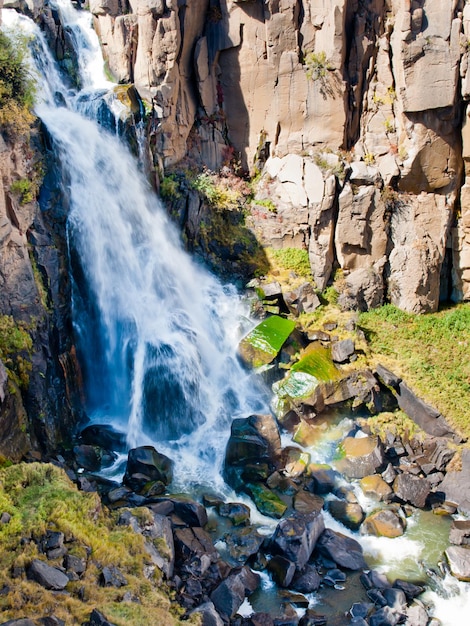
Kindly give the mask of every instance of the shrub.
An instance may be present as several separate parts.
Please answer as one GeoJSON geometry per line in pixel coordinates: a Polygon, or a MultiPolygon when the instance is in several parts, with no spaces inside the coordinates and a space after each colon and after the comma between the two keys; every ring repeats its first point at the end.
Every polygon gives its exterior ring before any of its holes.
{"type": "Polygon", "coordinates": [[[35,197],[35,186],[31,180],[25,179],[20,179],[13,182],[10,187],[10,191],[16,196],[18,196],[20,204],[23,205],[33,201],[35,197]]]}
{"type": "Polygon", "coordinates": [[[18,35],[10,37],[0,30],[0,124],[10,138],[27,134],[34,120],[34,116],[31,112],[34,100],[34,83],[24,62],[26,50],[26,39],[18,35]]]}
{"type": "Polygon", "coordinates": [[[162,179],[160,187],[160,194],[163,199],[168,200],[176,200],[180,198],[181,194],[179,188],[179,182],[174,174],[170,174],[162,179]]]}
{"type": "Polygon", "coordinates": [[[304,63],[306,69],[307,77],[313,80],[325,80],[328,71],[334,69],[328,60],[325,51],[320,52],[310,52],[305,56],[304,63]]]}
{"type": "Polygon", "coordinates": [[[32,339],[25,327],[15,321],[12,316],[4,315],[0,315],[0,358],[8,369],[10,375],[17,384],[26,389],[29,382],[29,373],[32,367],[29,360],[32,348],[32,339]]]}

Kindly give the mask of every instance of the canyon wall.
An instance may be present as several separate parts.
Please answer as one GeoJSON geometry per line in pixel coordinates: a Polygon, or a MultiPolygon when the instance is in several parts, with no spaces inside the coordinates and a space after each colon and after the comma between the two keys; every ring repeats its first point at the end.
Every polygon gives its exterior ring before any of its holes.
{"type": "Polygon", "coordinates": [[[91,0],[90,4],[111,72],[119,82],[133,82],[154,113],[149,132],[156,165],[163,171],[189,157],[215,171],[234,157],[242,171],[265,174],[264,194],[273,199],[277,214],[253,212],[252,229],[265,244],[276,246],[302,246],[309,249],[313,275],[322,289],[338,267],[350,279],[351,294],[368,290],[372,282],[384,297],[406,310],[421,312],[436,310],[440,298],[470,299],[470,272],[468,186],[465,176],[468,153],[466,102],[470,96],[469,35],[470,5],[462,0],[443,2],[436,0],[189,0],[183,3],[176,0],[91,0]]]}

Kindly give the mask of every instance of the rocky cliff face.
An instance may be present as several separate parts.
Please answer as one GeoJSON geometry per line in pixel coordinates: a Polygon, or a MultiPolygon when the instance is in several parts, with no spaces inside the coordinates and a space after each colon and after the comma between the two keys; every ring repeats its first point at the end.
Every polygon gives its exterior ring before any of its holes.
{"type": "Polygon", "coordinates": [[[154,121],[151,131],[155,161],[162,167],[172,166],[189,154],[215,171],[235,153],[245,171],[263,170],[274,180],[275,190],[266,185],[278,208],[278,215],[254,216],[254,228],[263,240],[275,246],[299,245],[309,248],[313,274],[322,289],[337,266],[347,273],[367,269],[352,279],[355,291],[370,289],[370,281],[399,307],[418,312],[436,310],[440,296],[456,300],[469,299],[470,284],[467,182],[462,186],[467,149],[465,104],[470,95],[468,46],[470,5],[461,0],[442,3],[431,0],[219,0],[190,0],[185,3],[167,0],[91,0],[90,4],[110,68],[119,81],[135,83],[141,95],[153,105],[154,121]],[[335,162],[346,166],[346,183],[339,177],[335,162]]]}
{"type": "Polygon", "coordinates": [[[38,147],[23,138],[7,143],[0,136],[0,299],[1,351],[6,366],[0,361],[0,453],[16,461],[32,448],[45,452],[55,448],[69,438],[78,416],[71,406],[79,406],[77,399],[79,379],[75,353],[71,341],[69,298],[65,264],[64,237],[60,232],[64,225],[54,215],[54,228],[41,211],[35,197],[35,183],[40,181],[42,168],[38,147]],[[10,343],[17,353],[10,355],[8,347],[10,343]],[[16,333],[22,339],[15,342],[16,333]]]}

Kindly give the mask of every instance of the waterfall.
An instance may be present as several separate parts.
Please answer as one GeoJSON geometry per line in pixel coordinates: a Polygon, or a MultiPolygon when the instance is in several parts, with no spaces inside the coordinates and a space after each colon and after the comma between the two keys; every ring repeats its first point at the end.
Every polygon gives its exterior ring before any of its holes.
{"type": "Polygon", "coordinates": [[[63,82],[41,33],[29,20],[10,11],[4,11],[6,24],[15,22],[34,34],[33,54],[37,73],[42,74],[36,111],[49,131],[63,173],[62,186],[70,206],[67,227],[73,294],[74,327],[85,380],[88,413],[92,421],[111,424],[126,433],[129,447],[150,443],[176,460],[176,486],[198,483],[223,485],[218,473],[232,418],[268,410],[263,388],[239,364],[236,357],[242,311],[239,297],[233,288],[223,286],[183,250],[178,234],[127,148],[117,137],[89,118],[103,99],[109,102],[114,85],[108,84],[102,70],[103,62],[86,14],[74,10],[66,0],[57,0],[57,6],[64,20],[73,31],[78,59],[85,58],[79,65],[83,90],[73,94],[63,82]]]}
{"type": "MultiPolygon", "coordinates": [[[[88,13],[75,11],[68,0],[55,0],[55,5],[72,35],[77,49],[82,89],[76,93],[65,84],[43,37],[32,21],[10,9],[2,11],[3,23],[32,35],[31,50],[38,81],[36,112],[48,130],[63,174],[62,189],[70,207],[67,229],[72,284],[74,328],[86,385],[88,415],[96,423],[108,423],[126,433],[129,447],[150,443],[175,460],[174,488],[189,491],[197,485],[213,486],[222,493],[226,490],[219,472],[231,420],[268,409],[265,389],[239,365],[236,355],[240,323],[246,313],[234,288],[225,287],[184,252],[177,233],[125,145],[116,134],[121,109],[104,74],[98,41],[88,13]],[[105,110],[107,122],[91,118],[102,115],[105,110]]],[[[469,609],[468,585],[447,576],[436,590],[427,594],[444,626],[456,626],[469,609]]],[[[414,539],[361,538],[340,526],[326,515],[328,525],[361,540],[369,556],[375,552],[385,568],[407,556],[416,561],[427,547],[414,539]]]]}

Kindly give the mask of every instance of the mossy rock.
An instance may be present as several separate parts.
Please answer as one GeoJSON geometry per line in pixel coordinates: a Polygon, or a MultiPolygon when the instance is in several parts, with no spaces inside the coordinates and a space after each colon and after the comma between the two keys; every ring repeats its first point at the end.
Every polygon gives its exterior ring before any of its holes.
{"type": "Polygon", "coordinates": [[[239,348],[239,352],[244,362],[253,367],[259,367],[270,363],[275,359],[284,343],[295,328],[295,322],[286,319],[276,315],[274,315],[260,322],[240,343],[239,348]]]}
{"type": "Polygon", "coordinates": [[[300,358],[291,368],[291,372],[303,372],[311,375],[320,381],[327,381],[336,380],[340,377],[340,373],[333,363],[331,356],[331,350],[323,346],[317,342],[313,342],[302,352],[300,358]]]}
{"type": "Polygon", "coordinates": [[[271,490],[261,483],[252,483],[246,487],[255,504],[257,509],[264,515],[280,519],[287,509],[286,504],[271,490]]]}
{"type": "Polygon", "coordinates": [[[301,403],[308,403],[308,399],[314,397],[319,386],[319,382],[315,377],[308,373],[307,372],[290,372],[283,380],[279,381],[273,385],[274,399],[274,410],[277,416],[282,416],[291,409],[301,403]]]}

